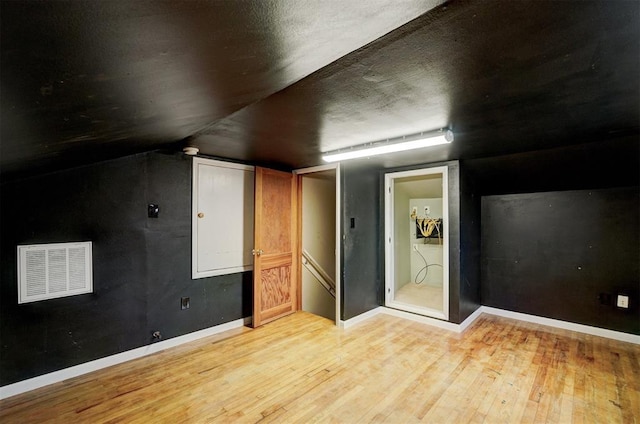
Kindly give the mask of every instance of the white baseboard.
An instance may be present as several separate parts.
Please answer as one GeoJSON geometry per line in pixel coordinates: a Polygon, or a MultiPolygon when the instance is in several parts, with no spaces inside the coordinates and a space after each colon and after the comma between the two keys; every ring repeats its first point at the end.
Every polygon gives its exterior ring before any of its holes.
{"type": "Polygon", "coordinates": [[[636,335],[612,330],[595,327],[559,320],[532,315],[485,306],[479,308],[485,313],[537,324],[578,332],[635,344],[640,344],[640,335],[636,335]]]}
{"type": "Polygon", "coordinates": [[[405,319],[414,321],[455,332],[459,333],[463,331],[476,320],[481,313],[481,308],[478,309],[473,313],[461,324],[457,324],[425,316],[396,309],[381,306],[345,321],[340,321],[340,327],[347,328],[362,322],[379,314],[384,314],[399,317],[405,319]]]}
{"type": "Polygon", "coordinates": [[[173,338],[157,342],[153,344],[134,349],[74,366],[4,386],[0,387],[0,399],[3,399],[65,380],[115,365],[152,354],[170,348],[233,329],[241,327],[251,322],[251,317],[247,317],[173,338]]]}
{"type": "Polygon", "coordinates": [[[450,322],[437,319],[425,316],[407,312],[396,309],[384,307],[381,307],[379,312],[384,314],[394,316],[413,321],[418,322],[443,329],[456,332],[460,332],[459,325],[450,322]]]}
{"type": "Polygon", "coordinates": [[[379,314],[385,314],[402,318],[453,331],[458,332],[463,331],[459,329],[460,325],[429,317],[382,306],[380,306],[356,316],[346,321],[340,321],[340,327],[344,328],[348,328],[365,321],[379,314]]]}
{"type": "Polygon", "coordinates": [[[458,326],[460,327],[459,332],[463,332],[465,330],[481,315],[483,311],[482,310],[482,305],[481,307],[477,309],[458,326]]]}
{"type": "Polygon", "coordinates": [[[378,307],[373,309],[356,316],[350,319],[343,321],[341,320],[339,324],[340,327],[345,329],[364,321],[374,316],[379,314],[384,307],[378,307]]]}
{"type": "Polygon", "coordinates": [[[611,339],[636,344],[640,344],[640,335],[636,335],[612,330],[543,317],[516,312],[485,306],[481,306],[460,324],[456,324],[428,317],[381,306],[357,316],[349,320],[340,322],[343,328],[347,328],[364,321],[378,314],[386,314],[418,322],[459,333],[463,332],[467,328],[483,313],[514,319],[518,320],[577,332],[611,339]]]}

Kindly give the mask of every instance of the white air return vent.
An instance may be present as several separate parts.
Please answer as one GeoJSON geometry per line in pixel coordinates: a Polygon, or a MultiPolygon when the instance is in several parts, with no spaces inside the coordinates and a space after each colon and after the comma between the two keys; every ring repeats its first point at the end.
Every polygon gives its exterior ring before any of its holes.
{"type": "Polygon", "coordinates": [[[93,292],[92,274],[92,242],[78,242],[76,243],[64,243],[18,246],[18,303],[24,303],[93,292]]]}

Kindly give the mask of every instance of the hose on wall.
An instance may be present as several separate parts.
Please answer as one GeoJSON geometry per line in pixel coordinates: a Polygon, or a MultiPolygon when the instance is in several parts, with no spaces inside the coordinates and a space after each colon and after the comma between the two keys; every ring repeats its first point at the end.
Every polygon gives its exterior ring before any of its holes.
{"type": "Polygon", "coordinates": [[[414,279],[414,283],[417,285],[421,284],[426,280],[428,273],[429,268],[433,266],[437,266],[442,267],[442,265],[438,264],[429,264],[426,259],[420,252],[420,251],[416,249],[415,251],[422,259],[425,265],[418,271],[414,279]],[[419,276],[423,273],[424,271],[424,276],[418,281],[419,276]]]}

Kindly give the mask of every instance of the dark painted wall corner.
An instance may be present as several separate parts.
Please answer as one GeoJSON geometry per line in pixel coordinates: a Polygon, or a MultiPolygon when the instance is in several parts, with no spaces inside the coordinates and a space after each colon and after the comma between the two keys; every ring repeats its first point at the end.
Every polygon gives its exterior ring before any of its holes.
{"type": "Polygon", "coordinates": [[[482,200],[482,303],[493,307],[640,335],[640,269],[638,253],[640,248],[640,193],[637,187],[590,190],[583,190],[486,196],[482,200]],[[616,306],[617,294],[629,295],[629,309],[621,309],[616,306]]]}
{"type": "Polygon", "coordinates": [[[459,322],[463,322],[467,318],[481,306],[480,267],[481,197],[479,193],[479,188],[464,163],[460,163],[460,261],[461,271],[459,311],[459,322]]]}
{"type": "Polygon", "coordinates": [[[381,259],[379,255],[381,219],[380,220],[381,185],[379,168],[356,162],[341,164],[342,208],[342,227],[344,236],[342,254],[343,273],[342,278],[342,314],[341,319],[347,320],[367,311],[377,307],[382,303],[380,298],[383,288],[381,259]]]}
{"type": "Polygon", "coordinates": [[[191,159],[183,155],[152,152],[109,161],[34,178],[9,182],[0,186],[2,207],[0,219],[1,242],[0,327],[1,340],[0,386],[146,345],[154,341],[151,333],[158,331],[167,339],[251,315],[251,273],[246,273],[191,280],[191,159]],[[17,299],[16,245],[67,241],[93,241],[94,293],[18,305],[17,299]],[[148,218],[149,203],[158,204],[158,218],[148,218]],[[190,309],[180,309],[183,296],[190,299],[190,309]]]}

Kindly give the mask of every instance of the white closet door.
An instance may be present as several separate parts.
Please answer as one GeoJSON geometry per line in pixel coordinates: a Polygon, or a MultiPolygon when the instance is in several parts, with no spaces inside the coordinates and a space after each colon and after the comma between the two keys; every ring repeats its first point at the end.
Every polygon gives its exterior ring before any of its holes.
{"type": "Polygon", "coordinates": [[[254,187],[254,168],[250,166],[196,158],[194,162],[193,225],[193,278],[199,278],[252,270],[253,258],[251,251],[253,247],[254,187]]]}

